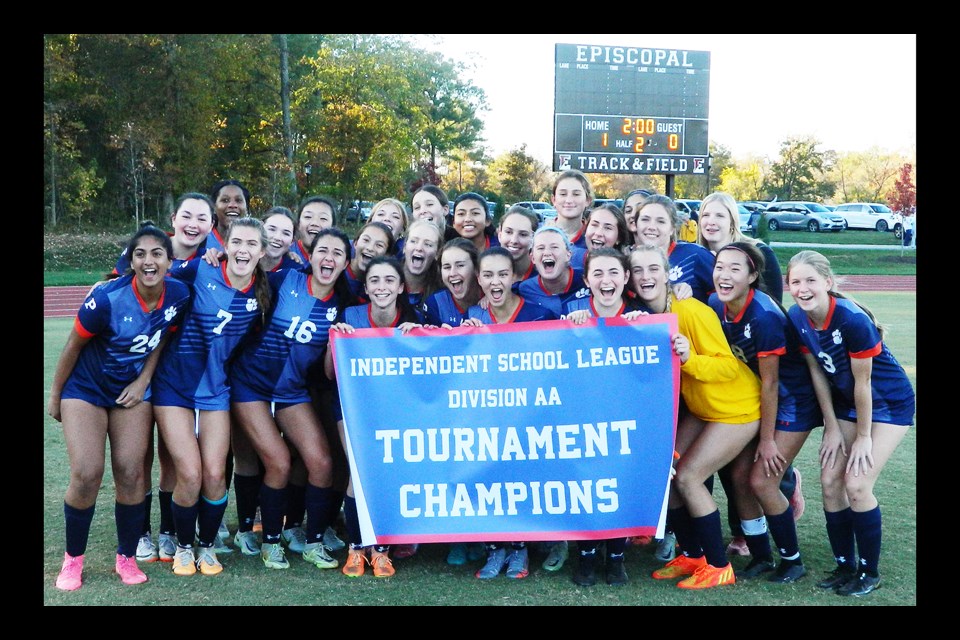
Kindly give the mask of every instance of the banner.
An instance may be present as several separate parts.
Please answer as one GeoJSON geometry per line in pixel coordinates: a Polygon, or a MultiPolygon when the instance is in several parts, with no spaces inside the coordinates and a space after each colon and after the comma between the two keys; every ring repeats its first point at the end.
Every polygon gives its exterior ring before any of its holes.
{"type": "Polygon", "coordinates": [[[580,326],[564,320],[473,327],[416,329],[403,336],[397,329],[359,329],[352,334],[330,333],[343,413],[348,454],[364,545],[464,541],[532,541],[598,539],[663,534],[678,405],[679,361],[671,350],[670,335],[676,331],[676,315],[663,314],[626,321],[622,318],[592,319],[580,326]]]}

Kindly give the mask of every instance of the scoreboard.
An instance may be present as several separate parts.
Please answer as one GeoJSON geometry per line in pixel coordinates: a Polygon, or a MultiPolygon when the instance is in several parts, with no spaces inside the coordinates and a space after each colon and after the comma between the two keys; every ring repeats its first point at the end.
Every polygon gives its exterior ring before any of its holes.
{"type": "Polygon", "coordinates": [[[556,44],[553,170],[577,169],[589,173],[659,174],[705,174],[707,169],[710,52],[700,51],[578,44],[556,44]]]}

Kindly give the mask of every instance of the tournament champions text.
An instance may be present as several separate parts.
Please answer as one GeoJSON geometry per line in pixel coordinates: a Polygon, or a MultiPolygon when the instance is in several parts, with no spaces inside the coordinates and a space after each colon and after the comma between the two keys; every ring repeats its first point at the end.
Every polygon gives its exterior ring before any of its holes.
{"type": "Polygon", "coordinates": [[[447,329],[416,329],[405,335],[394,329],[362,329],[350,334],[330,332],[363,545],[467,541],[530,541],[598,539],[663,534],[678,405],[679,364],[670,347],[670,335],[676,331],[676,316],[665,314],[626,321],[621,318],[591,319],[581,326],[565,320],[447,329]]]}

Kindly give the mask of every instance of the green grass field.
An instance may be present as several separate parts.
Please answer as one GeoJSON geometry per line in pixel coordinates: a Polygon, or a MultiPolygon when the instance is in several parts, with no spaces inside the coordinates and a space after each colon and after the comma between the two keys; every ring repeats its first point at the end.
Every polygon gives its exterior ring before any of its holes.
{"type": "MultiPolygon", "coordinates": [[[[478,580],[472,576],[483,562],[455,568],[445,564],[447,545],[425,545],[414,558],[396,561],[397,575],[388,579],[375,579],[369,572],[359,580],[345,577],[338,570],[321,571],[293,556],[288,571],[267,571],[258,557],[221,556],[225,571],[212,579],[198,574],[188,578],[174,577],[170,564],[143,565],[150,582],[135,587],[123,586],[113,571],[116,540],[113,518],[114,493],[108,463],[86,554],[83,588],[74,592],[61,592],[53,586],[63,557],[63,497],[68,480],[68,460],[59,424],[45,414],[53,370],[73,320],[69,319],[44,320],[44,382],[43,601],[45,605],[381,605],[519,606],[524,605],[618,605],[650,606],[707,605],[887,606],[917,604],[916,491],[917,472],[916,431],[913,427],[887,466],[876,488],[884,519],[881,588],[865,598],[844,598],[816,588],[815,583],[834,566],[826,536],[819,488],[817,454],[820,429],[812,436],[794,464],[803,472],[806,512],[797,527],[808,576],[793,585],[773,585],[761,580],[700,592],[678,590],[672,581],[655,581],[649,574],[660,565],[649,548],[628,547],[626,563],[630,584],[616,589],[601,582],[593,588],[578,587],[570,580],[576,561],[573,556],[557,574],[541,570],[542,554],[531,552],[531,576],[522,580],[478,580]]],[[[869,306],[889,329],[887,343],[903,365],[916,389],[916,293],[860,293],[856,297],[869,306]]],[[[232,530],[236,528],[235,503],[232,494],[226,517],[232,530]]],[[[725,502],[718,483],[717,499],[725,515],[725,502]]],[[[736,558],[734,568],[743,568],[747,559],[736,558]]],[[[154,499],[153,522],[159,521],[158,508],[154,499]]],[[[342,562],[345,552],[335,554],[342,562]]],[[[154,464],[154,487],[158,470],[154,464]]]]}

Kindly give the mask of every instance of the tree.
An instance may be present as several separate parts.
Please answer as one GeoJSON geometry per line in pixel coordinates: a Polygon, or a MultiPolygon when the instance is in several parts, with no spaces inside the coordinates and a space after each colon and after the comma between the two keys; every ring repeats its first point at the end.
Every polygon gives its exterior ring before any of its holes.
{"type": "Polygon", "coordinates": [[[757,156],[751,156],[740,162],[732,163],[724,168],[719,175],[719,181],[718,190],[729,194],[736,200],[767,200],[773,197],[764,191],[764,185],[768,170],[766,160],[757,156]]]}
{"type": "Polygon", "coordinates": [[[526,144],[522,144],[519,148],[495,158],[490,168],[491,178],[491,188],[498,193],[504,202],[510,203],[523,200],[540,200],[550,194],[550,171],[548,167],[528,154],[526,144]]]}
{"type": "Polygon", "coordinates": [[[832,195],[837,202],[855,202],[859,201],[880,202],[892,184],[902,160],[898,155],[883,151],[876,146],[864,152],[853,152],[838,155],[837,160],[830,172],[830,179],[837,185],[836,192],[832,195]]]}
{"type": "Polygon", "coordinates": [[[811,136],[788,139],[781,143],[780,160],[772,164],[763,190],[782,200],[811,200],[818,201],[831,196],[835,189],[834,184],[825,177],[831,167],[835,154],[829,151],[819,152],[816,147],[821,143],[811,136]]]}
{"type": "Polygon", "coordinates": [[[913,170],[912,164],[908,163],[904,163],[900,168],[900,172],[899,177],[895,180],[893,189],[887,195],[887,201],[889,205],[894,211],[909,212],[916,206],[916,187],[914,186],[912,174],[913,170]]]}

